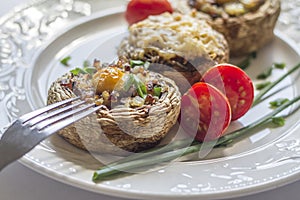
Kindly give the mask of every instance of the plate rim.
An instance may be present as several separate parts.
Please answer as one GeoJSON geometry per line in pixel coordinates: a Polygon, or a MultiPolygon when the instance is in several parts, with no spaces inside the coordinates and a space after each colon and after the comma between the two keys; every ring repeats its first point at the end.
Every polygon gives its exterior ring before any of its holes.
{"type": "MultiPolygon", "coordinates": [[[[155,197],[162,197],[161,194],[158,196],[152,194],[142,193],[141,191],[133,192],[125,190],[118,190],[109,187],[101,184],[101,192],[99,192],[99,184],[94,184],[83,182],[78,183],[74,178],[67,177],[64,175],[57,172],[44,167],[38,162],[34,162],[25,157],[20,160],[20,163],[33,170],[50,178],[63,183],[77,187],[82,189],[91,191],[112,196],[120,197],[139,198],[145,198],[149,199],[155,197]],[[118,191],[118,195],[114,192],[118,191]],[[88,185],[90,187],[84,187],[88,185]]],[[[212,198],[220,198],[222,194],[231,194],[231,196],[226,196],[226,198],[243,196],[256,193],[259,191],[261,192],[296,181],[300,179],[295,176],[300,174],[300,171],[294,174],[273,182],[271,181],[272,184],[267,186],[266,184],[262,183],[263,184],[254,190],[250,188],[254,187],[244,189],[238,188],[234,191],[228,192],[217,192],[213,194],[203,194],[187,195],[191,199],[195,198],[199,199],[200,198],[206,199],[207,197],[212,198]],[[247,193],[240,194],[241,189],[242,190],[247,193]]],[[[286,42],[300,56],[300,49],[292,40],[287,37],[283,40],[283,39],[279,37],[281,41],[282,40],[286,42]]],[[[163,199],[180,199],[183,197],[177,194],[163,196],[163,199]]],[[[275,30],[275,34],[278,35],[279,33],[277,33],[281,31],[275,30]]],[[[39,3],[44,2],[44,0],[40,0],[39,3]]],[[[281,34],[285,35],[284,33],[280,33],[281,34]]]]}

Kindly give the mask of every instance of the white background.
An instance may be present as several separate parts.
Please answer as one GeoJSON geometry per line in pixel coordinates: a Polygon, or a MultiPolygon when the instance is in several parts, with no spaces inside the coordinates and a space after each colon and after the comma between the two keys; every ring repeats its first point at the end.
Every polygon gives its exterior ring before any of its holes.
{"type": "MultiPolygon", "coordinates": [[[[17,162],[4,169],[0,174],[0,200],[74,200],[126,200],[124,199],[101,195],[82,190],[77,188],[60,183],[37,173],[21,165],[21,164],[17,162]]],[[[234,200],[299,200],[300,192],[300,181],[292,184],[259,194],[233,199],[234,200]]],[[[0,0],[0,16],[2,16],[17,5],[28,2],[25,0],[0,0]]]]}

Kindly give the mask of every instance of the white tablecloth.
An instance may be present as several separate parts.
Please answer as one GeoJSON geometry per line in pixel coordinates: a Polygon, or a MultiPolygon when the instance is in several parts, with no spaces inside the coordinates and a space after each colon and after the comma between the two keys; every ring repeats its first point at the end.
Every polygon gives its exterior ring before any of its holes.
{"type": "MultiPolygon", "coordinates": [[[[101,195],[82,190],[56,181],[35,172],[21,165],[20,163],[16,162],[0,173],[0,200],[73,200],[121,200],[123,199],[101,195]]],[[[282,200],[284,199],[289,200],[299,200],[300,188],[300,182],[296,182],[283,187],[277,188],[277,189],[258,194],[234,199],[232,200],[282,200]]],[[[0,12],[0,16],[3,15],[15,6],[22,3],[26,3],[26,0],[1,0],[0,12]]]]}

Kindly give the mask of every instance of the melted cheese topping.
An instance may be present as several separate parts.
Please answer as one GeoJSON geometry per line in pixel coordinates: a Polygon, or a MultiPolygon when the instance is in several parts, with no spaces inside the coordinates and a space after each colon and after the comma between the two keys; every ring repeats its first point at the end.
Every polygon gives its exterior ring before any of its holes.
{"type": "Polygon", "coordinates": [[[149,47],[155,47],[167,52],[170,50],[186,58],[194,58],[200,56],[210,57],[212,59],[219,55],[219,56],[224,54],[224,48],[227,48],[225,39],[222,35],[213,29],[204,21],[195,18],[191,15],[182,15],[178,13],[171,14],[169,13],[164,13],[163,15],[151,16],[145,20],[132,25],[129,29],[130,33],[128,39],[129,43],[137,48],[143,49],[149,47]]]}

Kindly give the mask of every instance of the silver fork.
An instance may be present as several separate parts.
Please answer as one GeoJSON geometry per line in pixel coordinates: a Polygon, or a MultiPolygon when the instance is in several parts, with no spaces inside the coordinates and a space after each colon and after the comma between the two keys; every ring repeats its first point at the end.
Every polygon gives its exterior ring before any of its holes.
{"type": "Polygon", "coordinates": [[[0,141],[0,171],[5,167],[11,163],[17,160],[34,148],[37,145],[52,134],[81,119],[89,115],[98,110],[102,106],[95,106],[95,104],[88,104],[78,98],[73,98],[50,105],[22,116],[12,123],[4,133],[0,141]]]}

